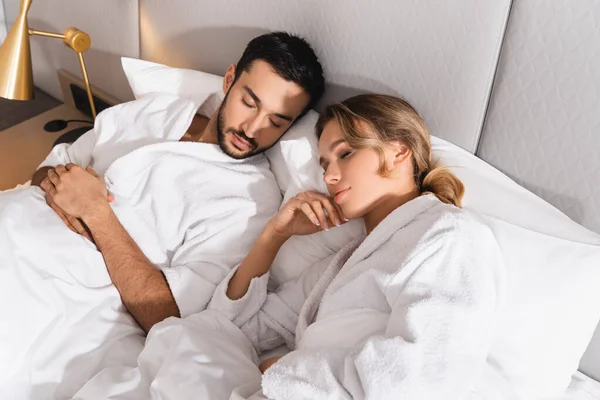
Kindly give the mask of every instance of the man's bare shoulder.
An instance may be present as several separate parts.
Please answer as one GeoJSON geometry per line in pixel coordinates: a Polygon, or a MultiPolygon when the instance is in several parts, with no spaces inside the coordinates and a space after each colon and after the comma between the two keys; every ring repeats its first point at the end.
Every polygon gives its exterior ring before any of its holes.
{"type": "Polygon", "coordinates": [[[196,114],[193,118],[191,125],[179,141],[195,142],[199,141],[210,120],[210,119],[202,115],[196,114]]]}

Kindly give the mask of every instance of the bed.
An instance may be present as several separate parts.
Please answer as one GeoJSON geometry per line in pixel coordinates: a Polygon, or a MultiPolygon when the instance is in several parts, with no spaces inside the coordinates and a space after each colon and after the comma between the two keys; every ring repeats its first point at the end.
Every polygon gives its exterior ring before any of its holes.
{"type": "MultiPolygon", "coordinates": [[[[434,135],[451,142],[474,154],[565,213],[576,222],[593,231],[600,232],[600,188],[594,183],[600,181],[600,114],[597,107],[600,101],[600,59],[597,35],[600,4],[592,0],[575,2],[531,0],[506,0],[491,2],[388,1],[384,0],[369,3],[311,0],[283,5],[276,1],[232,1],[208,5],[188,0],[166,8],[160,1],[140,1],[140,59],[219,74],[231,63],[248,38],[263,31],[283,29],[302,34],[312,43],[323,58],[329,87],[321,106],[363,90],[398,94],[408,99],[421,112],[434,135]]],[[[581,372],[600,381],[600,327],[581,362],[581,372]]]]}
{"type": "MultiPolygon", "coordinates": [[[[277,0],[205,2],[183,0],[169,4],[156,0],[140,0],[126,4],[127,16],[140,40],[139,53],[132,54],[130,43],[123,50],[116,46],[114,52],[180,68],[189,68],[220,75],[237,57],[249,39],[261,33],[273,30],[285,30],[303,35],[314,45],[323,61],[329,86],[325,97],[318,106],[319,110],[326,104],[365,91],[395,94],[406,98],[421,112],[434,135],[461,148],[461,157],[470,153],[560,211],[593,234],[600,232],[600,138],[598,134],[600,127],[600,43],[597,39],[600,4],[592,0],[563,1],[559,0],[501,0],[493,2],[470,0],[459,2],[381,0],[367,3],[336,0],[281,3],[277,0]],[[137,15],[131,3],[138,3],[137,15]]],[[[600,331],[598,327],[594,336],[588,331],[587,350],[581,359],[566,396],[571,399],[600,399],[600,331]]],[[[109,75],[93,70],[92,80],[109,88],[124,79],[114,67],[109,75]]],[[[52,22],[53,14],[49,7],[66,1],[54,0],[45,6],[33,7],[30,15],[52,22]]],[[[597,304],[580,308],[583,314],[599,308],[597,304]]],[[[554,222],[554,210],[539,218],[554,222]]],[[[562,226],[550,224],[543,229],[560,231],[562,226]]],[[[521,206],[522,197],[515,197],[515,209],[521,206]]],[[[444,150],[445,142],[440,142],[439,149],[444,150]]]]}

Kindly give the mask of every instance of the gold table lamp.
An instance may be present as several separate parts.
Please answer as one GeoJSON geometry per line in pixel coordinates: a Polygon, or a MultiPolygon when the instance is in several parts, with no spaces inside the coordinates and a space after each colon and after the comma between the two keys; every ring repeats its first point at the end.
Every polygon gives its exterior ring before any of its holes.
{"type": "Polygon", "coordinates": [[[67,28],[63,34],[53,33],[29,29],[26,16],[33,0],[21,0],[21,6],[20,13],[0,49],[0,97],[16,100],[33,100],[34,90],[29,35],[37,35],[62,39],[64,44],[76,52],[78,57],[90,105],[92,117],[96,119],[96,112],[91,89],[83,56],[83,52],[87,51],[91,44],[90,35],[73,27],[67,28]]]}

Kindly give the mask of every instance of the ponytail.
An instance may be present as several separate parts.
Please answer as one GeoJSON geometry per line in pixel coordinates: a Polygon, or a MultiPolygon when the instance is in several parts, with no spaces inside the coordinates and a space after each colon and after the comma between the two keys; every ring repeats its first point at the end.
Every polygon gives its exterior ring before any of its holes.
{"type": "Polygon", "coordinates": [[[436,164],[425,173],[420,186],[420,191],[422,195],[433,193],[441,202],[453,205],[457,207],[461,207],[461,202],[465,191],[463,183],[446,167],[441,167],[436,164]]]}

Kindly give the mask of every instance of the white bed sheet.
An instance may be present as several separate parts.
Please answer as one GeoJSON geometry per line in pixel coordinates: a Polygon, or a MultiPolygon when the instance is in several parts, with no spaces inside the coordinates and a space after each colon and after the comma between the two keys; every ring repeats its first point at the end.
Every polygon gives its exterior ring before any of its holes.
{"type": "Polygon", "coordinates": [[[573,376],[571,383],[567,392],[565,400],[600,400],[600,382],[597,381],[589,377],[578,371],[573,376]]]}
{"type": "MultiPolygon", "coordinates": [[[[124,366],[108,368],[96,376],[75,396],[74,400],[103,400],[108,398],[133,399],[151,398],[174,399],[193,398],[228,399],[232,389],[236,393],[229,399],[265,399],[260,393],[260,374],[257,367],[258,359],[251,344],[238,328],[220,314],[210,310],[182,319],[171,318],[155,326],[148,336],[145,347],[135,367],[124,366]]],[[[573,376],[569,389],[564,395],[540,400],[600,400],[600,383],[577,371],[573,376]]],[[[499,375],[491,373],[489,381],[484,379],[471,394],[470,399],[485,400],[530,400],[523,397],[517,397],[508,386],[504,385],[499,375]],[[490,391],[485,385],[492,385],[490,391]]]]}

